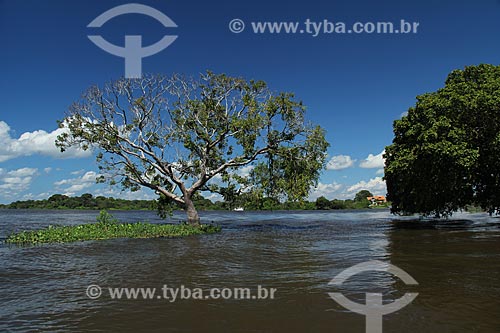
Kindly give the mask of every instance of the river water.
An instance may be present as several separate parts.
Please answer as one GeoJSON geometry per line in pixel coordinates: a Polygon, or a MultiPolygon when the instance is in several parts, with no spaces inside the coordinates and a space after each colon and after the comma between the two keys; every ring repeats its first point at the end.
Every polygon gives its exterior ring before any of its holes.
{"type": "MultiPolygon", "coordinates": [[[[418,296],[412,303],[397,311],[383,316],[383,332],[500,332],[500,219],[480,214],[459,214],[453,223],[410,222],[407,217],[396,220],[386,210],[317,212],[201,212],[203,222],[215,221],[224,228],[220,234],[173,239],[122,239],[24,247],[5,245],[2,240],[13,231],[42,228],[52,224],[76,224],[93,222],[98,213],[94,211],[44,211],[0,210],[0,332],[157,332],[365,332],[365,316],[347,310],[330,298],[328,292],[339,292],[355,302],[365,304],[366,293],[382,293],[385,305],[410,292],[417,292],[418,296]],[[222,289],[251,288],[253,296],[258,288],[276,288],[274,299],[179,299],[167,299],[159,295],[164,284],[171,288],[199,288],[205,292],[212,288],[222,289]],[[370,260],[379,260],[401,268],[417,281],[419,285],[407,285],[389,272],[367,272],[356,274],[340,285],[327,284],[339,273],[352,266],[370,260]],[[112,299],[108,288],[157,288],[154,299],[112,299]],[[97,299],[90,299],[86,294],[88,285],[100,285],[103,294],[97,299]]],[[[113,212],[122,221],[146,221],[162,223],[153,212],[113,212]]],[[[167,223],[184,218],[182,214],[175,214],[167,223]]]]}

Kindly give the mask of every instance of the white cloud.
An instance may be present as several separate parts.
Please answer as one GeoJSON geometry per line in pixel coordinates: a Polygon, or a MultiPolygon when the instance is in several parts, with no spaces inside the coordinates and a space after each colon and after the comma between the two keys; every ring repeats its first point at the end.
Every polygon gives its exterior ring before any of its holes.
{"type": "Polygon", "coordinates": [[[379,154],[377,155],[369,154],[367,158],[362,161],[359,166],[362,168],[383,168],[384,166],[384,161],[383,154],[385,153],[385,149],[379,154]]]}
{"type": "Polygon", "coordinates": [[[91,155],[91,150],[84,151],[74,147],[67,149],[63,154],[55,145],[56,137],[69,130],[66,128],[59,128],[49,133],[43,130],[23,133],[19,138],[12,138],[10,134],[11,129],[8,124],[3,121],[0,121],[0,162],[2,162],[19,157],[37,154],[58,158],[76,158],[87,157],[91,155]]]}
{"type": "Polygon", "coordinates": [[[38,169],[34,168],[21,168],[15,170],[7,171],[3,169],[0,169],[0,196],[6,198],[11,198],[16,195],[18,195],[25,190],[29,189],[34,177],[38,174],[38,169]]]}
{"type": "Polygon", "coordinates": [[[252,165],[247,165],[245,166],[240,167],[234,172],[238,175],[242,177],[247,177],[249,176],[251,171],[256,167],[252,165]]]}
{"type": "Polygon", "coordinates": [[[20,168],[22,169],[13,170],[8,172],[7,174],[14,177],[25,177],[32,176],[36,174],[38,170],[35,168],[20,168]]]}
{"type": "MultiPolygon", "coordinates": [[[[247,177],[251,174],[249,173],[256,167],[253,165],[247,165],[238,168],[234,170],[230,170],[227,172],[231,175],[237,175],[241,177],[247,177]]],[[[223,185],[227,184],[222,181],[222,176],[221,174],[217,174],[209,180],[209,184],[219,185],[223,185]]]]}
{"type": "Polygon", "coordinates": [[[83,173],[83,175],[74,178],[64,179],[54,182],[56,189],[55,193],[61,193],[68,196],[74,196],[83,194],[85,192],[91,193],[95,196],[101,196],[118,198],[130,200],[149,200],[156,199],[158,196],[151,190],[142,188],[138,191],[133,192],[127,190],[123,192],[118,185],[113,187],[109,186],[105,187],[96,187],[92,188],[96,183],[96,179],[101,175],[93,171],[78,170],[78,172],[74,172],[71,174],[79,174],[83,173]]]}
{"type": "Polygon", "coordinates": [[[312,201],[321,196],[323,196],[330,200],[334,198],[340,198],[342,197],[342,193],[338,192],[343,188],[343,185],[335,182],[328,184],[326,184],[319,182],[317,186],[313,188],[309,196],[309,200],[313,200],[312,201]]]}
{"type": "MultiPolygon", "coordinates": [[[[45,192],[41,193],[34,195],[34,199],[39,200],[47,199],[55,193],[49,192],[45,192]]],[[[29,195],[33,196],[30,192],[29,195]]]]}
{"type": "Polygon", "coordinates": [[[28,194],[23,195],[21,199],[24,200],[32,200],[34,197],[33,193],[26,193],[28,194]]]}
{"type": "Polygon", "coordinates": [[[54,183],[58,191],[63,191],[63,194],[69,196],[73,196],[78,193],[96,184],[96,178],[100,175],[93,171],[88,171],[80,177],[65,179],[55,182],[54,183]]]}
{"type": "Polygon", "coordinates": [[[47,174],[51,172],[52,170],[52,168],[50,167],[46,167],[48,168],[44,168],[44,172],[47,174]]]}
{"type": "Polygon", "coordinates": [[[338,156],[333,156],[327,164],[326,167],[327,170],[340,170],[348,168],[353,166],[355,161],[349,156],[347,155],[336,155],[338,156]]]}
{"type": "Polygon", "coordinates": [[[219,184],[223,183],[222,182],[222,178],[221,174],[217,174],[211,178],[210,183],[219,184]]]}
{"type": "Polygon", "coordinates": [[[373,178],[368,181],[361,181],[351,186],[347,189],[347,192],[351,193],[355,193],[361,190],[368,190],[374,194],[375,195],[385,195],[386,191],[386,186],[385,181],[381,178],[383,177],[376,177],[374,178],[373,178]]]}
{"type": "Polygon", "coordinates": [[[384,174],[384,170],[382,167],[380,170],[379,168],[376,172],[377,175],[383,175],[384,174]]]}
{"type": "Polygon", "coordinates": [[[211,200],[213,202],[219,201],[223,201],[223,197],[220,194],[216,193],[205,192],[201,194],[203,195],[202,196],[207,199],[211,200]]]}

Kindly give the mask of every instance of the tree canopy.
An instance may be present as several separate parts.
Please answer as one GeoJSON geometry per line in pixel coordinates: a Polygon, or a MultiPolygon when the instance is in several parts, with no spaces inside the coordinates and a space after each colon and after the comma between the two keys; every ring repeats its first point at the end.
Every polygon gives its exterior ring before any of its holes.
{"type": "Polygon", "coordinates": [[[354,201],[358,202],[362,202],[367,201],[367,197],[371,197],[374,195],[368,190],[362,190],[355,194],[355,196],[354,201]]]}
{"type": "Polygon", "coordinates": [[[444,87],[435,92],[417,96],[416,105],[408,110],[407,115],[394,122],[394,137],[392,145],[386,147],[385,160],[385,179],[387,184],[388,200],[392,202],[392,213],[421,213],[425,215],[447,216],[459,209],[465,209],[469,205],[477,205],[492,213],[499,210],[500,206],[500,66],[486,65],[484,64],[450,72],[444,87]]]}
{"type": "Polygon", "coordinates": [[[137,190],[141,187],[150,188],[158,194],[160,207],[168,207],[172,202],[185,208],[190,223],[199,224],[199,217],[193,202],[193,196],[200,191],[213,191],[229,197],[234,194],[252,190],[271,198],[298,201],[307,196],[311,187],[316,184],[325,162],[325,155],[328,144],[324,138],[324,129],[305,122],[305,106],[290,93],[273,93],[263,81],[255,81],[207,72],[196,79],[179,76],[150,75],[139,79],[121,79],[107,84],[103,87],[93,86],[86,91],[80,100],[72,104],[66,118],[60,122],[60,126],[67,127],[69,131],[59,136],[57,142],[62,151],[72,146],[96,150],[101,173],[100,182],[108,181],[112,184],[120,183],[123,188],[137,190]],[[247,172],[241,172],[241,167],[247,167],[247,172]]]}

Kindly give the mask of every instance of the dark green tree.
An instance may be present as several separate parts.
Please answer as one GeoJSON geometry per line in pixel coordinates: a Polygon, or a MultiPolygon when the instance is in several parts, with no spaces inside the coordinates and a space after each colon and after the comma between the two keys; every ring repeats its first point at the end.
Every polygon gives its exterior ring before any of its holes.
{"type": "Polygon", "coordinates": [[[401,119],[394,122],[394,143],[386,148],[385,177],[388,193],[388,200],[392,202],[392,213],[421,213],[425,215],[446,216],[459,209],[464,209],[469,205],[478,205],[490,212],[498,211],[500,204],[500,66],[484,65],[466,67],[464,70],[457,70],[450,73],[444,87],[435,92],[418,96],[416,105],[408,110],[408,114],[401,119]]]}
{"type": "Polygon", "coordinates": [[[94,207],[96,206],[96,202],[92,194],[88,193],[87,193],[80,195],[81,206],[88,207],[94,207]]]}
{"type": "Polygon", "coordinates": [[[371,197],[374,195],[368,190],[362,190],[358,192],[357,192],[354,198],[354,201],[357,202],[362,202],[367,201],[367,197],[371,197]]]}
{"type": "Polygon", "coordinates": [[[338,209],[345,209],[346,207],[346,205],[344,201],[342,200],[334,199],[330,201],[330,205],[331,209],[337,210],[338,209]]]}
{"type": "Polygon", "coordinates": [[[134,191],[142,187],[150,188],[159,195],[161,206],[166,207],[172,202],[185,208],[189,224],[199,225],[199,217],[193,201],[194,195],[200,191],[223,192],[224,187],[232,191],[239,191],[239,187],[231,188],[225,184],[249,184],[264,189],[268,198],[296,201],[307,196],[312,185],[317,182],[320,170],[324,167],[326,150],[328,145],[324,137],[324,130],[305,121],[305,107],[290,93],[272,93],[263,81],[250,81],[209,72],[198,79],[190,79],[175,75],[168,77],[160,75],[148,76],[138,79],[123,79],[107,84],[103,87],[91,87],[83,96],[81,100],[73,104],[67,116],[60,124],[70,130],[58,137],[57,145],[63,150],[74,145],[84,149],[95,149],[103,176],[99,180],[121,185],[134,191]],[[246,177],[237,176],[237,169],[248,165],[256,165],[253,174],[246,177]],[[222,182],[210,182],[217,176],[221,176],[222,182]]]}
{"type": "Polygon", "coordinates": [[[317,198],[315,202],[316,209],[321,210],[327,210],[331,208],[330,205],[330,201],[326,198],[323,196],[321,196],[317,198]]]}
{"type": "Polygon", "coordinates": [[[47,207],[55,209],[65,207],[66,205],[66,203],[69,198],[65,195],[57,194],[55,194],[53,195],[47,199],[47,207]]]}

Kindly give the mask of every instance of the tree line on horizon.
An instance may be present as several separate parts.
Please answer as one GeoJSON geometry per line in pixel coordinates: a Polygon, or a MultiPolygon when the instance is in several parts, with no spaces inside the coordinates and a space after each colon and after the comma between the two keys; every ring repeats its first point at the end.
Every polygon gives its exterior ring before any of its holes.
{"type": "MultiPolygon", "coordinates": [[[[368,190],[362,190],[357,193],[353,199],[348,199],[344,200],[336,199],[330,200],[323,196],[318,197],[315,201],[309,201],[305,200],[298,202],[281,202],[273,198],[267,197],[257,198],[250,193],[243,193],[229,201],[222,200],[214,202],[198,194],[193,197],[193,201],[199,210],[232,210],[238,206],[250,211],[269,210],[329,210],[352,209],[368,209],[371,203],[365,198],[372,195],[368,190]]],[[[15,201],[9,204],[0,204],[0,209],[77,209],[100,210],[159,210],[158,200],[130,200],[110,197],[98,196],[94,196],[88,192],[79,196],[72,197],[61,194],[55,194],[47,199],[39,200],[31,200],[15,201]]],[[[178,205],[173,205],[170,209],[183,209],[178,205]]]]}

